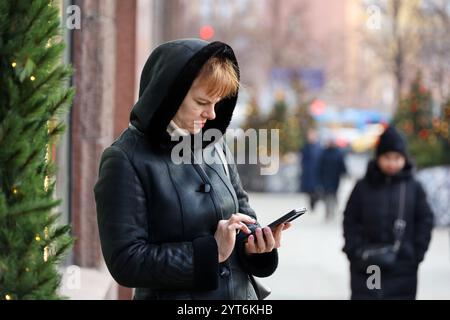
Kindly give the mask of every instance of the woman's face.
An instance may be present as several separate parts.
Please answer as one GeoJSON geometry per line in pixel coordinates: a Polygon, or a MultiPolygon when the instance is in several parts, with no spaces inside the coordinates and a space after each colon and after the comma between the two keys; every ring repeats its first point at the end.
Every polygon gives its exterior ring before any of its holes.
{"type": "Polygon", "coordinates": [[[384,174],[391,176],[396,174],[402,170],[404,168],[405,164],[405,157],[401,154],[397,152],[388,152],[379,156],[377,162],[379,167],[384,174]]]}
{"type": "Polygon", "coordinates": [[[192,134],[198,133],[205,124],[207,120],[211,120],[215,119],[216,115],[214,110],[216,103],[220,101],[220,97],[216,96],[210,96],[206,93],[206,89],[204,85],[200,85],[196,79],[181,104],[179,109],[172,120],[174,121],[176,125],[192,134]]]}

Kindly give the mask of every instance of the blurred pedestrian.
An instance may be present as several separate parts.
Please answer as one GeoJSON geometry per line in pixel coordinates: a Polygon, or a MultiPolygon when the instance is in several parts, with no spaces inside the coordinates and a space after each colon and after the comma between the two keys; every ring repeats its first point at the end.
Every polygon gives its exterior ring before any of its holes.
{"type": "Polygon", "coordinates": [[[321,146],[318,142],[317,133],[315,129],[310,129],[307,133],[307,141],[301,151],[301,171],[300,188],[300,192],[305,193],[308,195],[310,203],[310,211],[314,210],[315,205],[319,199],[319,186],[320,182],[319,175],[319,162],[322,150],[321,146]]]}
{"type": "Polygon", "coordinates": [[[345,242],[343,250],[347,255],[350,262],[351,284],[351,299],[415,299],[416,295],[418,266],[423,259],[429,245],[433,223],[433,214],[427,202],[425,194],[420,184],[413,178],[413,166],[407,155],[405,141],[395,128],[389,127],[381,136],[376,151],[376,159],[369,163],[365,177],[356,184],[345,209],[343,226],[345,242]],[[380,275],[380,286],[368,288],[368,277],[372,274],[366,269],[371,265],[379,267],[380,275]]]}
{"type": "Polygon", "coordinates": [[[334,216],[337,209],[338,202],[337,201],[337,194],[339,187],[341,177],[347,172],[343,154],[339,148],[337,147],[333,138],[328,138],[326,149],[322,152],[319,163],[319,173],[321,193],[325,203],[326,209],[326,220],[330,220],[334,216]]]}

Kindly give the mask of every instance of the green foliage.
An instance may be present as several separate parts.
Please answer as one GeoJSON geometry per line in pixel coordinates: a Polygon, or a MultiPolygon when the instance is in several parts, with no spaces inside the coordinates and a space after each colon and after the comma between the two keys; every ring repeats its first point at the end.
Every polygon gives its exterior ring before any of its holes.
{"type": "Polygon", "coordinates": [[[58,264],[73,241],[68,226],[61,226],[58,222],[58,214],[54,212],[60,201],[54,199],[54,180],[55,169],[51,157],[51,148],[64,126],[57,117],[67,111],[74,95],[74,89],[67,87],[67,81],[72,72],[70,67],[62,65],[61,60],[64,46],[60,41],[60,22],[58,8],[52,5],[51,0],[18,0],[14,1],[0,1],[0,210],[0,299],[59,299],[57,291],[61,278],[57,270],[58,264]]]}
{"type": "MultiPolygon", "coordinates": [[[[266,116],[261,114],[255,98],[252,98],[247,107],[247,117],[243,127],[244,130],[251,129],[264,129],[268,130],[274,129],[279,130],[279,151],[281,156],[282,156],[290,152],[297,152],[304,142],[306,136],[306,132],[309,128],[314,126],[314,120],[308,111],[308,102],[303,103],[298,105],[294,110],[290,111],[287,104],[284,99],[280,98],[274,103],[270,113],[266,116]]],[[[271,136],[269,130],[268,135],[267,147],[270,147],[271,143],[271,136]]],[[[266,151],[270,154],[270,150],[266,151]]]]}
{"type": "Polygon", "coordinates": [[[450,138],[448,129],[450,120],[450,100],[443,105],[439,116],[433,116],[432,107],[432,98],[430,92],[422,84],[421,74],[419,73],[411,86],[410,92],[405,98],[400,101],[400,105],[394,118],[394,124],[406,135],[410,152],[419,167],[427,167],[441,165],[450,164],[450,138]]]}

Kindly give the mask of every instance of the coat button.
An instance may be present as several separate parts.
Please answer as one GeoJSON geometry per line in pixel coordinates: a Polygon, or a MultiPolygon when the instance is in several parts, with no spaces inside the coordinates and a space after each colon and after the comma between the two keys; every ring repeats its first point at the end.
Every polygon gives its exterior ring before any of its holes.
{"type": "Polygon", "coordinates": [[[206,184],[208,183],[200,185],[199,189],[197,190],[198,192],[209,193],[211,189],[211,188],[210,184],[206,184]]]}
{"type": "Polygon", "coordinates": [[[221,266],[220,269],[220,276],[223,277],[228,277],[230,274],[229,268],[225,266],[221,266]]]}

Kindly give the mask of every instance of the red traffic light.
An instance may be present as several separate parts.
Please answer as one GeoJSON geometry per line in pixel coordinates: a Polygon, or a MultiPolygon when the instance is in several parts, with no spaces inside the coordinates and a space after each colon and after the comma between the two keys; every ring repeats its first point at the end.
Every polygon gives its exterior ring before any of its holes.
{"type": "Polygon", "coordinates": [[[206,26],[202,26],[200,30],[200,38],[204,40],[208,40],[212,38],[214,35],[214,31],[213,27],[209,25],[204,25],[206,26]]]}

